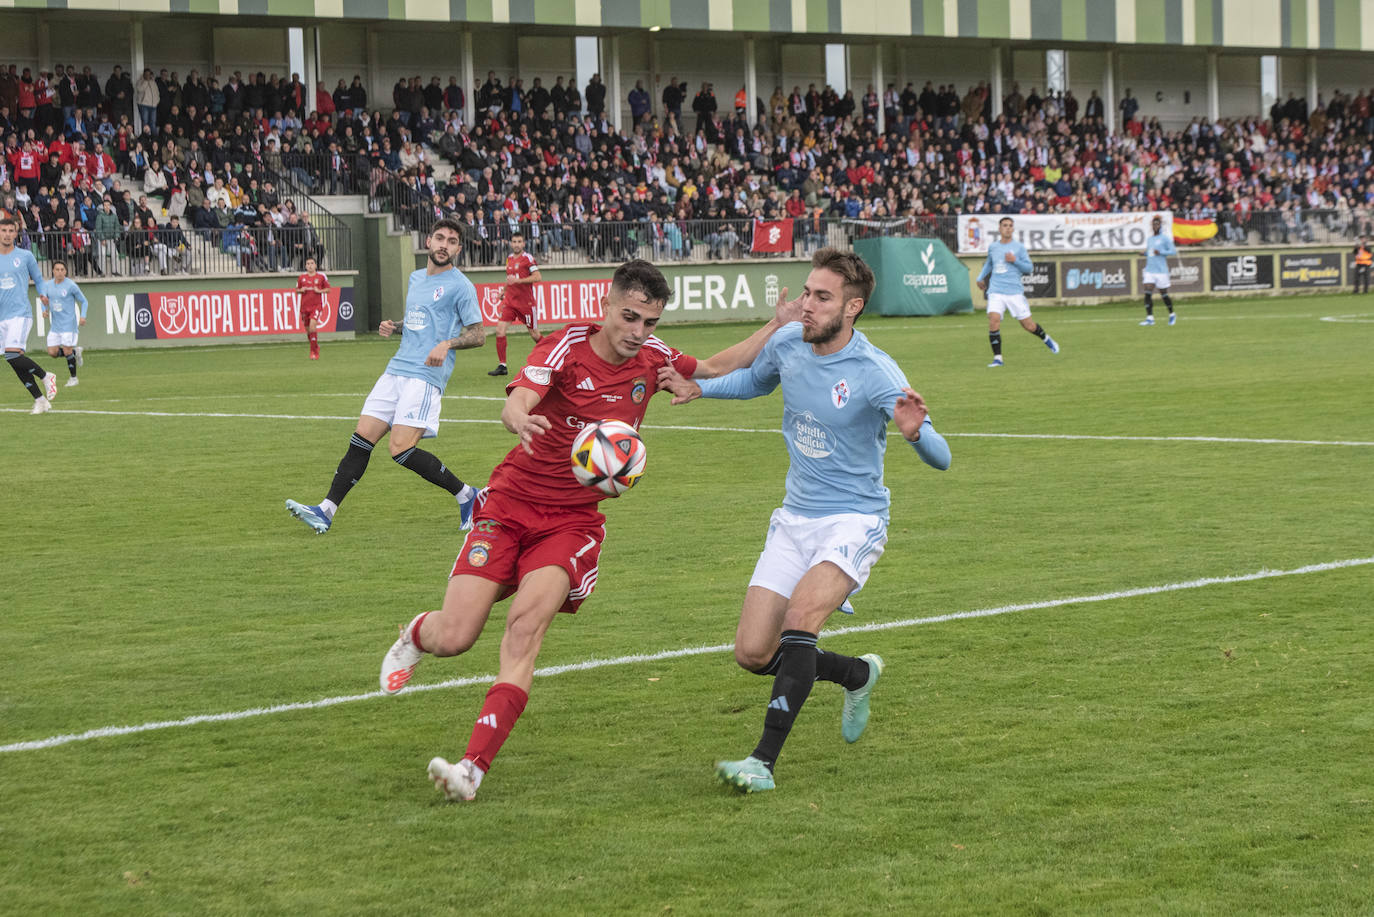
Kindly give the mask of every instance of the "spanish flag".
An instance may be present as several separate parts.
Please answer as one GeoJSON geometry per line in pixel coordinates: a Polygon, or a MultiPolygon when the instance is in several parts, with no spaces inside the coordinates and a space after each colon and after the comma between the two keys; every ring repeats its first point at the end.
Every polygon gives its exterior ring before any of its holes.
{"type": "Polygon", "coordinates": [[[1176,218],[1172,222],[1173,236],[1177,244],[1197,244],[1212,238],[1217,234],[1218,228],[1214,220],[1184,220],[1176,218]]]}

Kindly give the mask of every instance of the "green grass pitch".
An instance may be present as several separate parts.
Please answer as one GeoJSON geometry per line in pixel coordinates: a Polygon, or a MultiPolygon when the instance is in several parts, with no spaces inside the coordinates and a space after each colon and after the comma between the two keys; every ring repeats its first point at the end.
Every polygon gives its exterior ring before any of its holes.
{"type": "MultiPolygon", "coordinates": [[[[609,531],[595,597],[550,628],[540,664],[606,663],[537,677],[528,708],[473,804],[445,804],[424,776],[431,755],[460,756],[496,658],[504,605],[469,655],[423,663],[416,682],[478,681],[390,698],[370,696],[397,625],[438,604],[460,538],[452,499],[378,454],[325,537],[315,537],[283,510],[283,499],[320,500],[366,394],[395,347],[377,338],[325,345],[318,364],[297,344],[88,354],[79,388],[63,389],[49,415],[32,417],[17,381],[1,382],[0,457],[6,480],[0,647],[0,912],[83,914],[443,913],[540,914],[1368,914],[1374,907],[1374,815],[1370,767],[1374,520],[1366,494],[1374,472],[1374,299],[1343,297],[1181,303],[1179,325],[1138,328],[1139,306],[1044,309],[1036,314],[1064,348],[1058,357],[1009,324],[1005,368],[991,371],[983,317],[863,318],[859,327],[900,363],[953,447],[953,469],[935,473],[897,442],[887,456],[894,515],[886,554],[840,627],[899,625],[822,637],[822,646],[887,658],[867,735],[850,747],[839,736],[840,689],[818,684],[781,757],[776,792],[741,798],[712,781],[715,760],[746,755],[758,737],[769,683],[736,668],[726,646],[785,471],[780,397],[673,407],[660,395],[646,418],[649,470],[636,490],[606,505],[609,531]],[[32,747],[50,738],[159,722],[166,727],[32,747]],[[190,717],[247,712],[261,715],[188,723],[190,717]],[[1004,613],[920,622],[990,608],[1004,613]],[[638,662],[621,657],[697,650],[638,662]]],[[[459,355],[434,453],[479,484],[514,441],[497,422],[502,391],[490,347],[459,355]]],[[[705,357],[748,331],[741,326],[663,327],[668,342],[705,357]]],[[[517,364],[530,344],[511,339],[517,364]]]]}

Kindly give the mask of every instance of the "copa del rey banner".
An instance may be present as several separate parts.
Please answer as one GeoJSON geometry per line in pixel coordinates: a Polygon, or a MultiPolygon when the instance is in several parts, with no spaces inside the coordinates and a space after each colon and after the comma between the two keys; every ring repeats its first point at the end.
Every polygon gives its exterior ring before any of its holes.
{"type": "MultiPolygon", "coordinates": [[[[237,337],[297,333],[303,331],[299,316],[299,294],[293,289],[261,289],[251,290],[155,292],[134,294],[134,320],[135,340],[237,337]]],[[[322,296],[319,330],[325,332],[354,330],[353,287],[330,287],[322,296]]]]}
{"type": "Polygon", "coordinates": [[[751,251],[757,253],[787,253],[791,251],[793,242],[793,225],[791,220],[769,221],[757,220],[753,225],[753,233],[751,251]]]}
{"type": "Polygon", "coordinates": [[[1147,211],[1136,213],[988,214],[959,214],[958,219],[958,250],[960,254],[985,254],[990,243],[998,239],[998,223],[1004,215],[1014,219],[1014,240],[1022,242],[1030,252],[1051,252],[1074,253],[1116,251],[1142,251],[1151,233],[1152,218],[1159,217],[1163,220],[1162,230],[1166,235],[1172,232],[1172,213],[1168,211],[1147,211]]]}

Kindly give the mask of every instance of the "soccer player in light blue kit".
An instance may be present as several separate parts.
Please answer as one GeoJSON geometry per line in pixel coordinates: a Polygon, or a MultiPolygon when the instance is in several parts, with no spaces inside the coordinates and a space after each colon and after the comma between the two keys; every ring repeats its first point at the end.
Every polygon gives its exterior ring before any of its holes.
{"type": "Polygon", "coordinates": [[[379,324],[379,333],[385,337],[402,329],[401,346],[367,397],[347,452],[338,466],[326,499],[314,506],[287,499],[285,508],[320,535],[329,530],[338,505],[363,475],[375,443],[390,432],[389,448],[393,460],[454,495],[459,505],[461,529],[468,530],[478,489],[465,484],[433,454],[417,447],[422,438],[437,436],[442,396],[455,364],[454,350],[480,347],[486,338],[474,285],[452,263],[461,248],[461,232],[458,222],[447,218],[437,221],[428,239],[428,266],[410,274],[402,325],[387,319],[379,324]]]}
{"type": "Polygon", "coordinates": [[[783,430],[790,460],[783,505],[772,514],[765,546],[754,571],[742,609],[735,642],[735,659],[742,668],[774,678],[761,739],[750,757],[717,764],[718,778],[747,793],[773,789],[775,761],[816,679],[837,683],[845,689],[841,729],[845,741],[856,742],[868,723],[870,694],[883,670],[883,660],[874,653],[855,658],[817,649],[818,634],[835,609],[852,612],[847,599],[862,588],[887,541],[890,496],[882,478],[889,420],[924,463],[943,471],[951,465],[949,446],[931,424],[923,398],[913,390],[894,361],[853,327],[875,286],[873,271],[856,255],[828,247],[817,252],[800,301],[802,319],[777,331],[750,366],[715,379],[692,382],[668,368],[659,371],[659,384],[673,392],[675,405],[699,397],[746,399],[766,395],[781,384],[783,391],[783,430]]]}
{"type": "Polygon", "coordinates": [[[1172,326],[1178,321],[1169,291],[1171,284],[1168,258],[1178,254],[1173,238],[1162,231],[1162,218],[1156,215],[1152,220],[1152,236],[1147,240],[1145,253],[1146,259],[1142,274],[1142,285],[1145,291],[1145,302],[1146,318],[1139,323],[1143,326],[1155,325],[1153,314],[1153,293],[1158,289],[1169,312],[1168,324],[1172,326]]]}
{"type": "Polygon", "coordinates": [[[71,376],[66,384],[70,388],[79,384],[77,369],[81,364],[82,349],[78,344],[79,327],[85,326],[88,309],[88,301],[78,285],[67,276],[67,264],[61,260],[52,262],[53,278],[40,286],[40,291],[46,296],[44,314],[50,321],[47,337],[47,351],[50,357],[64,356],[71,376]]]}
{"type": "Polygon", "coordinates": [[[994,358],[988,367],[1001,367],[1003,363],[1000,327],[1003,314],[1009,311],[1027,331],[1041,339],[1052,353],[1058,354],[1061,348],[1032,317],[1021,278],[1032,273],[1033,266],[1024,245],[1012,239],[1014,224],[1011,217],[1003,217],[998,223],[999,239],[990,243],[986,261],[977,279],[977,286],[987,294],[987,309],[989,325],[989,339],[994,358]]]}
{"type": "Polygon", "coordinates": [[[33,415],[48,412],[57,393],[57,376],[46,371],[25,354],[27,340],[33,324],[33,312],[27,295],[30,281],[39,289],[41,299],[44,280],[32,252],[15,247],[19,224],[14,217],[0,218],[0,339],[3,343],[5,359],[33,398],[33,415]]]}

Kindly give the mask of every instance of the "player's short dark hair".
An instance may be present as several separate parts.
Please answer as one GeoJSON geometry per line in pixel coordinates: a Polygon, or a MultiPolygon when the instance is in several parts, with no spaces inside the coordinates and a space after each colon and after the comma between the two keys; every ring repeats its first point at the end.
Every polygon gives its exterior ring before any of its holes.
{"type": "Polygon", "coordinates": [[[458,235],[461,241],[462,233],[461,224],[456,220],[450,217],[445,217],[438,220],[430,230],[431,235],[436,231],[442,229],[447,229],[458,235]]]}
{"type": "Polygon", "coordinates": [[[69,270],[67,263],[61,259],[56,259],[51,262],[51,267],[54,268],[59,265],[63,266],[65,270],[69,270]]]}
{"type": "Polygon", "coordinates": [[[10,225],[18,228],[18,220],[12,216],[0,217],[0,225],[10,225]]]}
{"type": "Polygon", "coordinates": [[[524,232],[520,230],[517,230],[511,233],[511,238],[512,240],[518,237],[523,239],[525,236],[524,232]]]}
{"type": "Polygon", "coordinates": [[[647,260],[635,259],[624,263],[614,272],[611,288],[621,293],[642,293],[650,303],[666,303],[671,294],[670,286],[661,271],[647,260]]]}
{"type": "Polygon", "coordinates": [[[1012,217],[1008,216],[1004,216],[999,219],[998,223],[999,227],[1002,222],[1013,222],[1014,226],[1014,221],[1012,217]]]}
{"type": "Polygon", "coordinates": [[[857,254],[830,247],[819,249],[813,256],[812,268],[829,270],[841,276],[843,282],[842,291],[846,301],[855,298],[861,299],[865,306],[872,295],[876,282],[875,276],[872,270],[857,254]]]}

